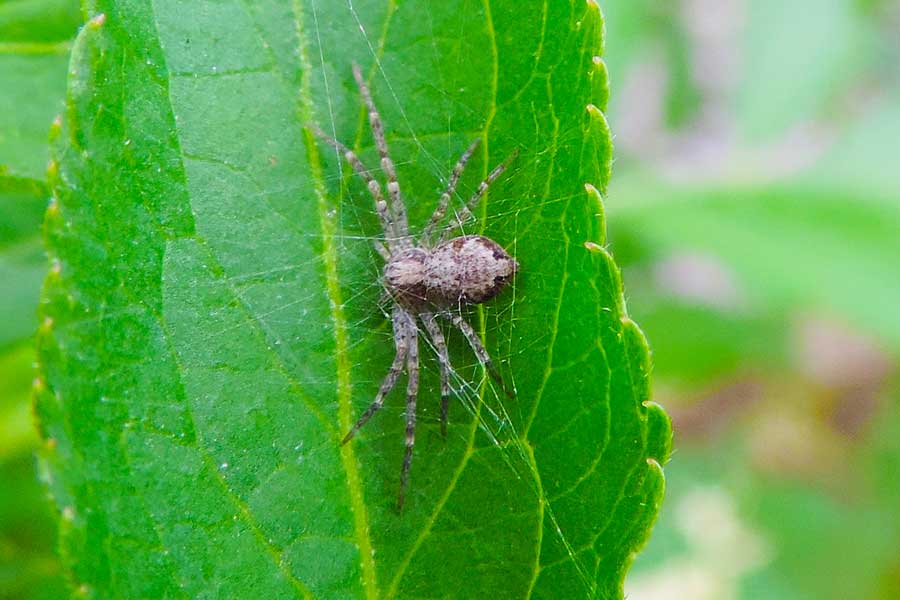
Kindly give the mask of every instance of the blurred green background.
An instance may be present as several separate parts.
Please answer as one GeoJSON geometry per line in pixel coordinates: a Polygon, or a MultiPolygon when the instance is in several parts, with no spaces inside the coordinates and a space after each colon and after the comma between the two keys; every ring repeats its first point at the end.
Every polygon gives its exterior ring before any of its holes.
{"type": "Polygon", "coordinates": [[[603,0],[608,30],[606,59],[612,78],[610,121],[616,144],[616,161],[607,203],[612,250],[624,271],[629,311],[646,332],[654,353],[656,398],[673,416],[676,449],[667,468],[667,498],[649,544],[625,582],[630,599],[900,599],[900,414],[897,365],[900,354],[900,2],[872,0],[603,0]]]}
{"type": "MultiPolygon", "coordinates": [[[[616,162],[607,204],[612,250],[624,270],[630,312],[647,333],[654,351],[656,399],[671,412],[676,428],[675,455],[667,467],[668,497],[648,548],[639,556],[625,588],[631,599],[900,599],[900,237],[900,3],[895,0],[602,0],[608,30],[606,58],[614,90],[609,116],[616,143],[616,162]]],[[[47,130],[62,107],[68,49],[80,21],[77,2],[66,0],[0,0],[0,345],[0,598],[65,598],[65,581],[53,552],[55,527],[46,494],[34,476],[37,440],[30,415],[35,306],[45,264],[38,231],[46,201],[47,130]]]]}
{"type": "Polygon", "coordinates": [[[77,0],[0,0],[0,599],[39,599],[66,598],[68,593],[55,551],[56,525],[45,490],[37,480],[34,452],[39,443],[31,418],[30,400],[34,357],[31,336],[37,325],[35,316],[39,290],[46,266],[39,229],[49,195],[44,179],[49,158],[48,133],[50,122],[62,111],[70,41],[82,21],[77,0]]]}

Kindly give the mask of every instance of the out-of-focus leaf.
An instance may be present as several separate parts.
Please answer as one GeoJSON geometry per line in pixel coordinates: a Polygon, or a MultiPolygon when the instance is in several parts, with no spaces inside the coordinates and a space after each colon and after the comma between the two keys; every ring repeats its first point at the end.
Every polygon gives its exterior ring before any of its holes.
{"type": "Polygon", "coordinates": [[[32,388],[34,352],[31,342],[27,341],[0,353],[0,456],[0,555],[0,598],[22,600],[50,600],[65,597],[66,591],[59,561],[55,554],[55,529],[46,490],[35,478],[33,451],[37,438],[31,416],[30,393],[32,388]]]}
{"type": "Polygon", "coordinates": [[[774,0],[756,0],[746,6],[746,25],[743,29],[743,43],[739,48],[742,60],[741,82],[733,101],[741,132],[746,140],[757,142],[784,134],[790,128],[821,116],[867,63],[867,39],[874,34],[857,16],[856,0],[837,0],[826,2],[815,0],[796,0],[787,4],[774,0]]]}
{"type": "MultiPolygon", "coordinates": [[[[621,90],[626,81],[626,77],[640,61],[657,60],[668,72],[665,82],[666,96],[662,104],[665,111],[665,122],[670,126],[676,127],[683,124],[695,114],[699,98],[696,82],[691,75],[691,52],[690,41],[679,14],[682,6],[676,3],[663,3],[652,0],[609,0],[603,4],[609,27],[606,51],[608,61],[616,67],[611,72],[612,89],[621,90]]],[[[633,99],[620,96],[612,96],[611,107],[612,114],[620,114],[629,109],[622,104],[633,99]]]]}
{"type": "Polygon", "coordinates": [[[80,19],[77,0],[22,0],[0,3],[0,316],[0,491],[0,598],[22,600],[49,600],[63,597],[67,594],[55,548],[54,524],[44,488],[35,480],[33,451],[38,439],[32,420],[30,400],[35,360],[32,338],[37,322],[36,313],[40,284],[46,270],[46,259],[40,241],[40,224],[50,194],[44,178],[49,156],[48,134],[52,119],[63,110],[69,39],[74,38],[80,19]]]}
{"type": "Polygon", "coordinates": [[[40,248],[39,227],[49,194],[44,175],[49,157],[48,133],[52,119],[62,111],[65,88],[68,47],[66,40],[74,35],[78,22],[77,3],[52,0],[24,0],[0,4],[0,139],[0,293],[0,350],[31,335],[36,323],[36,307],[40,281],[46,262],[40,248]]]}
{"type": "Polygon", "coordinates": [[[80,21],[76,3],[69,0],[21,0],[0,4],[0,116],[0,176],[8,174],[42,181],[49,156],[47,137],[50,121],[62,111],[68,58],[68,42],[73,36],[80,21]]]}
{"type": "Polygon", "coordinates": [[[891,204],[896,207],[900,206],[900,171],[893,160],[897,141],[900,137],[900,90],[893,90],[867,107],[866,112],[846,125],[835,142],[813,168],[799,175],[799,179],[808,187],[825,190],[839,190],[840,195],[856,202],[891,204]]]}
{"type": "Polygon", "coordinates": [[[34,353],[28,344],[21,344],[15,348],[8,348],[0,356],[0,430],[4,431],[0,444],[0,463],[7,461],[33,448],[36,437],[31,419],[31,412],[28,400],[33,380],[32,365],[34,361],[34,353]]]}
{"type": "MultiPolygon", "coordinates": [[[[736,577],[733,591],[738,598],[763,598],[777,600],[841,600],[852,597],[893,599],[900,588],[896,549],[900,543],[900,528],[893,517],[900,498],[900,483],[895,474],[900,461],[900,413],[896,407],[896,389],[863,437],[849,451],[848,461],[829,468],[831,475],[823,485],[795,477],[781,477],[755,471],[741,442],[748,430],[740,425],[710,444],[681,442],[677,461],[667,473],[668,498],[650,544],[635,563],[635,582],[679,566],[686,582],[684,560],[692,558],[702,565],[716,560],[707,547],[692,548],[686,532],[703,539],[703,534],[689,531],[692,511],[703,507],[689,505],[692,490],[699,488],[718,489],[734,499],[741,526],[753,531],[763,544],[762,560],[736,577]],[[860,560],[846,560],[849,555],[860,560]]],[[[747,550],[736,544],[724,551],[731,555],[725,562],[734,570],[747,550]]],[[[710,589],[719,573],[699,582],[697,572],[691,572],[696,589],[710,589]]],[[[733,539],[734,531],[726,531],[724,526],[705,540],[733,539]]],[[[795,399],[782,397],[778,402],[789,403],[795,399]]]]}
{"type": "MultiPolygon", "coordinates": [[[[24,44],[26,48],[35,48],[35,45],[52,44],[71,40],[76,29],[81,23],[79,2],[72,0],[16,0],[0,3],[0,42],[11,44],[24,44]]],[[[33,101],[42,102],[46,99],[35,97],[33,101]]]]}
{"type": "MultiPolygon", "coordinates": [[[[51,506],[46,497],[46,489],[34,477],[34,462],[30,451],[8,460],[0,456],[0,481],[4,487],[0,497],[0,598],[12,600],[57,600],[68,596],[60,562],[55,554],[55,535],[54,520],[51,514],[51,506]]],[[[0,431],[5,431],[6,423],[0,421],[0,431]]],[[[31,424],[26,417],[26,423],[30,430],[31,424]]]]}
{"type": "Polygon", "coordinates": [[[713,254],[737,275],[748,307],[765,312],[793,313],[811,310],[829,314],[873,334],[895,348],[900,347],[900,284],[900,266],[886,257],[900,256],[900,208],[889,203],[863,202],[851,196],[824,193],[803,185],[762,189],[692,189],[625,185],[615,191],[616,206],[611,213],[615,229],[638,241],[630,244],[656,257],[687,251],[713,254]]]}
{"type": "MultiPolygon", "coordinates": [[[[694,391],[706,384],[752,369],[772,368],[784,361],[785,328],[783,321],[751,314],[729,313],[691,304],[665,297],[659,298],[652,306],[637,301],[629,305],[632,313],[640,317],[642,325],[649,338],[653,341],[654,375],[670,384],[676,383],[694,391]]],[[[643,290],[650,298],[653,291],[643,290]]]]}
{"type": "Polygon", "coordinates": [[[42,214],[46,206],[46,188],[40,183],[24,179],[0,176],[0,283],[0,314],[4,315],[0,323],[0,352],[30,336],[35,329],[37,300],[41,282],[46,269],[46,261],[40,241],[39,230],[42,214]]]}

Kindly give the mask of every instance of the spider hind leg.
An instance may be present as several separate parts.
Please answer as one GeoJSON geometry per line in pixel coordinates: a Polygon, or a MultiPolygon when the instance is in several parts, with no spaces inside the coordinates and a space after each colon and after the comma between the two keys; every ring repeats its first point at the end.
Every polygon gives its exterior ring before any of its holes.
{"type": "Polygon", "coordinates": [[[441,399],[441,408],[440,413],[441,431],[442,437],[446,438],[448,418],[450,389],[449,380],[451,369],[448,350],[444,336],[437,324],[433,313],[420,313],[420,317],[431,339],[438,358],[440,367],[441,399]]]}
{"type": "MultiPolygon", "coordinates": [[[[341,441],[341,445],[348,443],[356,434],[383,405],[385,396],[393,389],[402,371],[404,362],[409,352],[411,335],[407,324],[407,320],[399,310],[395,309],[393,314],[394,330],[394,339],[396,350],[392,365],[383,380],[374,400],[360,417],[341,441]]],[[[412,331],[412,339],[415,340],[415,331],[412,331]]]]}
{"type": "Polygon", "coordinates": [[[514,398],[514,393],[505,384],[499,372],[477,334],[469,323],[460,315],[449,312],[446,312],[441,314],[453,323],[463,334],[479,361],[484,367],[490,376],[507,397],[514,398]]]}
{"type": "Polygon", "coordinates": [[[409,333],[407,359],[407,371],[408,375],[406,415],[405,450],[400,479],[400,486],[397,501],[397,511],[401,512],[404,505],[415,441],[416,413],[416,408],[419,380],[419,360],[417,331],[414,321],[406,325],[412,329],[409,333]]]}

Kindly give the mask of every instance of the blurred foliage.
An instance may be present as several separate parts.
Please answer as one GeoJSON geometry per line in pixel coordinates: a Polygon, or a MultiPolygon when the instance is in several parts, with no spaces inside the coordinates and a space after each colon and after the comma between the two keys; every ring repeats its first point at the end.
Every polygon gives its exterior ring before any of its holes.
{"type": "Polygon", "coordinates": [[[33,452],[39,441],[31,421],[30,399],[34,357],[32,334],[36,326],[37,297],[46,264],[40,238],[40,225],[48,199],[45,171],[49,156],[48,133],[50,122],[62,110],[69,45],[81,21],[77,0],[21,0],[13,2],[0,2],[0,287],[0,423],[0,565],[0,598],[37,600],[66,597],[66,588],[55,551],[55,526],[46,491],[36,479],[33,452]]]}
{"type": "Polygon", "coordinates": [[[610,122],[619,148],[608,204],[613,250],[625,267],[630,311],[643,325],[654,350],[656,396],[674,415],[677,451],[667,469],[667,500],[653,537],[630,579],[630,598],[900,598],[900,530],[893,517],[900,502],[900,460],[897,367],[900,350],[900,171],[895,167],[900,129],[900,3],[895,1],[801,0],[792,3],[689,0],[673,3],[607,0],[608,60],[613,84],[610,122]],[[672,39],[685,39],[686,51],[673,51],[672,39]],[[730,541],[715,547],[717,534],[730,541]],[[694,521],[704,517],[701,536],[694,521]]]}

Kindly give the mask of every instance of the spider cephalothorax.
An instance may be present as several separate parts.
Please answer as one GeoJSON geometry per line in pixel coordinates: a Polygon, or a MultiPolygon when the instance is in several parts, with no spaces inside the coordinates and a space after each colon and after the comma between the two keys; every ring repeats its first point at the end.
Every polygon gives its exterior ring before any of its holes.
{"type": "Polygon", "coordinates": [[[496,241],[477,235],[449,236],[473,218],[471,211],[508,163],[500,164],[491,171],[472,196],[449,223],[442,225],[461,174],[479,142],[472,143],[459,159],[450,176],[447,187],[430,219],[416,240],[411,236],[395,168],[389,154],[381,120],[358,66],[354,64],[353,73],[367,109],[372,131],[387,180],[388,201],[384,197],[381,186],[352,150],[314,127],[316,134],[339,151],[365,182],[374,202],[384,233],[384,243],[376,243],[376,248],[385,260],[382,285],[393,302],[392,316],[395,356],[374,400],[345,436],[342,443],[347,443],[383,404],[384,398],[395,385],[405,365],[408,374],[406,420],[406,445],[397,504],[402,510],[410,468],[415,437],[416,407],[419,380],[418,329],[416,322],[421,321],[439,357],[441,380],[441,431],[446,435],[450,389],[449,380],[451,369],[446,342],[437,321],[439,317],[449,321],[460,330],[491,377],[506,391],[501,379],[478,335],[458,311],[463,305],[482,303],[499,294],[518,270],[518,264],[496,241]]]}

